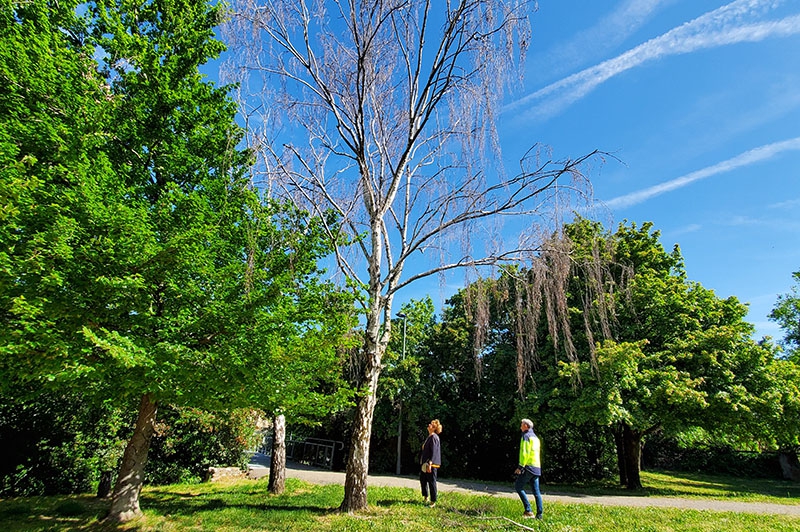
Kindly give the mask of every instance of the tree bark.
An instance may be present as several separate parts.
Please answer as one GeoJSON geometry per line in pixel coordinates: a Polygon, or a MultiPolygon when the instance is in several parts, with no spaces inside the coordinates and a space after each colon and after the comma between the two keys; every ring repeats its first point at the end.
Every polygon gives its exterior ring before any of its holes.
{"type": "Polygon", "coordinates": [[[111,494],[112,483],[113,475],[113,471],[107,470],[101,472],[101,473],[96,496],[98,498],[108,498],[111,494]]]}
{"type": "Polygon", "coordinates": [[[286,429],[285,416],[282,414],[274,416],[273,423],[273,442],[272,446],[268,489],[269,493],[276,495],[282,494],[285,490],[286,468],[286,441],[285,443],[286,429]]]}
{"type": "Polygon", "coordinates": [[[144,394],[141,400],[138,416],[134,432],[124,452],[119,474],[112,496],[112,501],[110,511],[106,519],[113,522],[125,522],[141,515],[139,503],[139,498],[144,478],[144,470],[154,429],[157,409],[157,402],[148,394],[144,394]]]}
{"type": "Polygon", "coordinates": [[[789,480],[797,482],[800,481],[800,462],[795,451],[781,451],[779,454],[779,460],[782,471],[782,475],[785,480],[789,480]]]}
{"type": "Polygon", "coordinates": [[[376,395],[377,383],[380,372],[381,348],[377,342],[374,343],[367,341],[368,352],[367,361],[364,373],[365,378],[365,385],[361,392],[361,396],[357,404],[357,408],[346,469],[345,486],[345,495],[339,510],[350,513],[367,508],[367,479],[369,468],[369,453],[373,418],[376,401],[376,395]]]}
{"type": "Polygon", "coordinates": [[[640,476],[641,464],[641,452],[642,432],[631,429],[626,423],[623,427],[624,453],[625,457],[626,488],[630,490],[636,490],[642,488],[640,476]]]}
{"type": "Polygon", "coordinates": [[[617,425],[613,431],[616,448],[618,469],[619,473],[619,481],[620,485],[627,485],[628,478],[627,475],[627,468],[625,460],[625,441],[623,435],[623,429],[621,425],[617,425]]]}

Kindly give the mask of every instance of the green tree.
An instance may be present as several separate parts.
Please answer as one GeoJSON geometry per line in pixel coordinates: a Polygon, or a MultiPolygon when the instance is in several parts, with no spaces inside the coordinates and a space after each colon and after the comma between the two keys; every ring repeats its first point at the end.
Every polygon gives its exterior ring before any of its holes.
{"type": "Polygon", "coordinates": [[[788,293],[780,295],[769,317],[779,323],[785,334],[782,342],[786,360],[778,360],[774,362],[768,376],[772,385],[766,387],[768,391],[757,421],[763,429],[760,434],[766,434],[772,445],[780,451],[781,463],[785,478],[800,480],[800,463],[797,456],[800,451],[800,360],[800,271],[792,274],[795,283],[788,293]]]}
{"type": "Polygon", "coordinates": [[[792,273],[795,284],[788,293],[780,295],[774,307],[769,316],[771,320],[775,321],[780,325],[784,332],[783,344],[786,350],[786,355],[796,361],[800,360],[800,316],[800,271],[792,273]]]}
{"type": "MultiPolygon", "coordinates": [[[[138,419],[123,456],[111,504],[110,520],[124,521],[139,514],[139,494],[159,403],[215,409],[259,402],[268,407],[286,404],[312,385],[290,372],[302,369],[302,378],[328,374],[328,365],[337,363],[336,339],[350,324],[341,314],[343,298],[319,277],[317,261],[329,251],[320,238],[321,226],[292,207],[263,202],[245,176],[248,154],[235,149],[241,137],[227,92],[202,79],[197,67],[223,50],[212,32],[223,8],[196,1],[104,2],[81,4],[34,2],[3,3],[0,106],[0,215],[4,216],[0,237],[0,310],[6,322],[0,341],[4,389],[41,384],[82,389],[86,401],[102,397],[139,402],[138,419]],[[100,69],[94,57],[103,57],[100,69]]],[[[318,399],[333,386],[323,377],[309,397],[318,399]]]]}
{"type": "Polygon", "coordinates": [[[768,376],[771,381],[769,388],[764,395],[762,405],[766,408],[755,411],[758,423],[766,423],[767,434],[772,440],[773,444],[772,448],[778,448],[784,478],[800,482],[800,462],[797,457],[800,452],[800,367],[793,361],[776,360],[769,369],[768,376]]]}
{"type": "MultiPolygon", "coordinates": [[[[572,241],[576,248],[587,250],[601,242],[611,245],[600,247],[609,251],[608,266],[617,278],[623,271],[630,271],[625,290],[616,294],[613,301],[616,319],[609,327],[611,338],[598,346],[595,359],[585,358],[582,362],[559,361],[558,376],[561,384],[549,393],[560,396],[559,401],[570,418],[611,427],[616,433],[619,449],[621,481],[634,490],[642,486],[639,475],[642,443],[648,434],[659,430],[673,434],[695,426],[710,429],[736,425],[754,404],[760,392],[753,381],[753,375],[764,371],[772,359],[772,351],[768,345],[757,344],[750,338],[754,328],[744,320],[748,309],[734,297],[720,299],[710,290],[687,280],[678,247],[668,254],[658,241],[660,233],[651,230],[652,224],[621,226],[613,235],[599,232],[600,226],[579,219],[566,233],[573,237],[580,235],[582,239],[572,241]]],[[[582,286],[575,294],[587,293],[582,286]]]]}
{"type": "Polygon", "coordinates": [[[0,308],[5,326],[0,331],[3,379],[0,385],[14,389],[16,379],[36,374],[56,379],[61,360],[81,335],[81,293],[89,294],[81,280],[75,242],[88,222],[85,192],[110,178],[111,170],[104,148],[107,140],[106,127],[110,120],[109,92],[96,70],[91,46],[86,45],[86,22],[75,16],[75,3],[68,2],[49,5],[44,2],[2,3],[0,38],[0,217],[0,308]],[[77,282],[74,292],[63,289],[69,282],[77,282]]]}

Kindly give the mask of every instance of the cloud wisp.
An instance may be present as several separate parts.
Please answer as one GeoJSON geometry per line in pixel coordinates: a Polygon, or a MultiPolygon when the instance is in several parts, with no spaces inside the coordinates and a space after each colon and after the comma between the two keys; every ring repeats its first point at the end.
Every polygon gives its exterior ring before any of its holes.
{"type": "Polygon", "coordinates": [[[773,143],[755,148],[739,155],[716,164],[663,183],[605,201],[605,205],[610,208],[622,208],[639,204],[654,197],[686,186],[696,181],[756,163],[770,159],[783,152],[800,150],[800,136],[787,140],[773,143]]]}
{"type": "Polygon", "coordinates": [[[616,9],[590,27],[577,33],[569,42],[558,44],[540,53],[531,54],[529,61],[529,73],[549,72],[555,77],[586,64],[603,55],[609,50],[616,48],[655,16],[664,6],[675,2],[675,0],[624,0],[616,9]]]}
{"type": "Polygon", "coordinates": [[[773,37],[784,37],[800,33],[800,13],[777,20],[761,21],[755,20],[765,12],[775,8],[782,2],[771,0],[736,0],[728,4],[694,19],[644,43],[616,57],[555,82],[504,107],[504,112],[513,111],[515,115],[523,118],[544,120],[558,114],[567,107],[585,96],[601,84],[617,75],[648,62],[671,56],[743,42],[756,42],[773,37]]]}

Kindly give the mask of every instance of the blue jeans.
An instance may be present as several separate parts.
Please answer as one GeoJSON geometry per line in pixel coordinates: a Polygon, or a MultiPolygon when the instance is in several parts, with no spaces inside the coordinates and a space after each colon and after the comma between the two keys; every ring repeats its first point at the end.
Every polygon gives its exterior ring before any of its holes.
{"type": "Polygon", "coordinates": [[[525,491],[526,487],[529,483],[532,488],[536,504],[536,515],[541,516],[543,512],[543,504],[539,486],[539,481],[540,477],[524,469],[520,475],[516,479],[515,484],[515,488],[524,506],[525,512],[532,512],[531,506],[525,491]]]}

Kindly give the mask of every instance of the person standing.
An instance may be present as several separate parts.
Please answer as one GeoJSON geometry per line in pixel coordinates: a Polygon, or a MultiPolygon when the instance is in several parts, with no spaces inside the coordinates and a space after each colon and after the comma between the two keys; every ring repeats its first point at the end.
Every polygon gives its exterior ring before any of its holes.
{"type": "Polygon", "coordinates": [[[428,497],[430,492],[430,499],[429,506],[434,507],[437,501],[438,496],[437,489],[437,478],[438,470],[441,465],[441,448],[439,435],[442,431],[442,426],[438,419],[434,419],[427,425],[428,436],[423,444],[420,459],[421,470],[420,475],[421,493],[426,503],[428,503],[428,497]]]}
{"type": "Polygon", "coordinates": [[[515,472],[516,477],[515,488],[524,506],[523,517],[541,519],[543,512],[543,504],[539,486],[539,481],[541,474],[540,443],[539,439],[534,433],[532,420],[522,418],[520,428],[522,433],[521,437],[518,466],[515,472]],[[533,513],[525,489],[529,484],[532,488],[536,504],[536,514],[533,513]]]}

